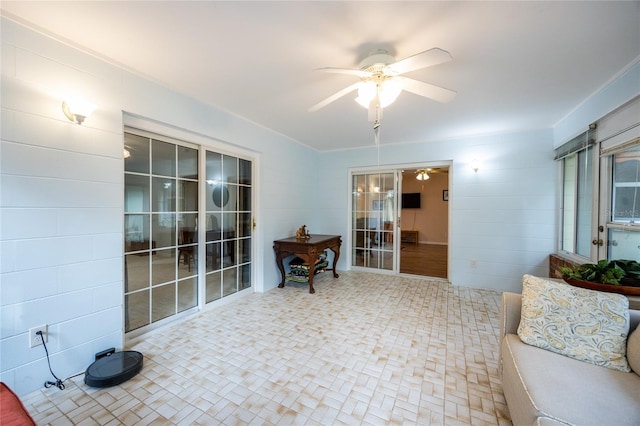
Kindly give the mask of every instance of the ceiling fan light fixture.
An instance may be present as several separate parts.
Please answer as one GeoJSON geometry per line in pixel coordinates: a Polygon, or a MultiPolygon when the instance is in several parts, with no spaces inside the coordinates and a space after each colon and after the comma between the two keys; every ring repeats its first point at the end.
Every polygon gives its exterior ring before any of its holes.
{"type": "Polygon", "coordinates": [[[377,94],[380,103],[379,107],[384,108],[392,104],[398,97],[402,90],[402,84],[399,80],[392,77],[388,77],[377,83],[373,80],[369,80],[362,83],[358,89],[358,96],[356,100],[361,106],[368,109],[372,100],[374,100],[377,94]]]}
{"type": "Polygon", "coordinates": [[[424,181],[428,180],[430,178],[428,174],[427,170],[419,170],[417,173],[416,178],[417,180],[424,181]]]}
{"type": "Polygon", "coordinates": [[[402,90],[402,85],[400,81],[394,78],[387,78],[381,83],[380,88],[379,94],[381,107],[384,108],[394,102],[398,97],[402,90]]]}
{"type": "Polygon", "coordinates": [[[309,108],[310,113],[316,111],[354,91],[359,91],[355,101],[369,111],[369,121],[376,123],[375,131],[379,126],[382,110],[394,102],[402,91],[405,91],[443,103],[451,101],[456,95],[455,91],[403,76],[406,73],[451,61],[451,54],[439,48],[433,48],[397,61],[385,50],[380,49],[372,53],[360,63],[360,69],[338,68],[331,67],[319,68],[320,71],[357,76],[360,80],[350,85],[328,97],[309,108]]]}
{"type": "Polygon", "coordinates": [[[370,81],[365,81],[359,86],[358,91],[358,96],[355,100],[362,106],[368,109],[371,102],[375,97],[377,92],[377,88],[376,83],[372,80],[368,80],[370,81]]]}

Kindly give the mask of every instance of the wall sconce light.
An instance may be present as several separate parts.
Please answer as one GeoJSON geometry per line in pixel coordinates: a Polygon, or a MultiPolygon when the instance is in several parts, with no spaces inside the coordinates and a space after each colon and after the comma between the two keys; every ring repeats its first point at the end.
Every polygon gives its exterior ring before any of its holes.
{"type": "Polygon", "coordinates": [[[96,106],[88,102],[76,100],[69,100],[67,101],[63,101],[62,105],[62,109],[66,117],[71,121],[77,124],[81,125],[88,116],[92,113],[96,106]]]}
{"type": "Polygon", "coordinates": [[[475,159],[473,159],[470,164],[473,170],[477,173],[479,169],[480,165],[480,164],[479,160],[475,159]]]}

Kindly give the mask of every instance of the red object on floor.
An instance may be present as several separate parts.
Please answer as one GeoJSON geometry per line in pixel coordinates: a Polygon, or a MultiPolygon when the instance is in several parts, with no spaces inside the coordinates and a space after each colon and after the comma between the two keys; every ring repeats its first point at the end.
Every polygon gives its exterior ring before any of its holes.
{"type": "Polygon", "coordinates": [[[0,425],[5,426],[25,426],[30,425],[35,426],[35,423],[16,394],[7,386],[2,382],[0,382],[0,425]]]}

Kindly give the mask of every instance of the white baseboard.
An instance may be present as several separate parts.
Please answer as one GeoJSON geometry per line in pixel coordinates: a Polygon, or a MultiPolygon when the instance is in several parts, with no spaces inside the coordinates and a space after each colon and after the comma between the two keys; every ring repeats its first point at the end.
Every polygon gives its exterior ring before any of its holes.
{"type": "Polygon", "coordinates": [[[439,245],[447,246],[449,244],[446,242],[442,242],[424,241],[419,241],[419,244],[439,245]]]}

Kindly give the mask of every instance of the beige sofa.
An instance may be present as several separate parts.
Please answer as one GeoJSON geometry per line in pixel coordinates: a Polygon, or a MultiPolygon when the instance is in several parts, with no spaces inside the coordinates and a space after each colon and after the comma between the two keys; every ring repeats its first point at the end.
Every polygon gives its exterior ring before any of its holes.
{"type": "MultiPolygon", "coordinates": [[[[504,393],[511,417],[514,425],[592,425],[603,426],[640,425],[640,371],[636,370],[629,373],[618,371],[577,360],[523,343],[516,333],[521,317],[521,295],[513,293],[502,293],[501,343],[500,353],[504,393]]],[[[630,310],[630,335],[640,322],[640,310],[630,310]]],[[[627,346],[627,357],[640,358],[640,347],[634,343],[627,346]]]]}

